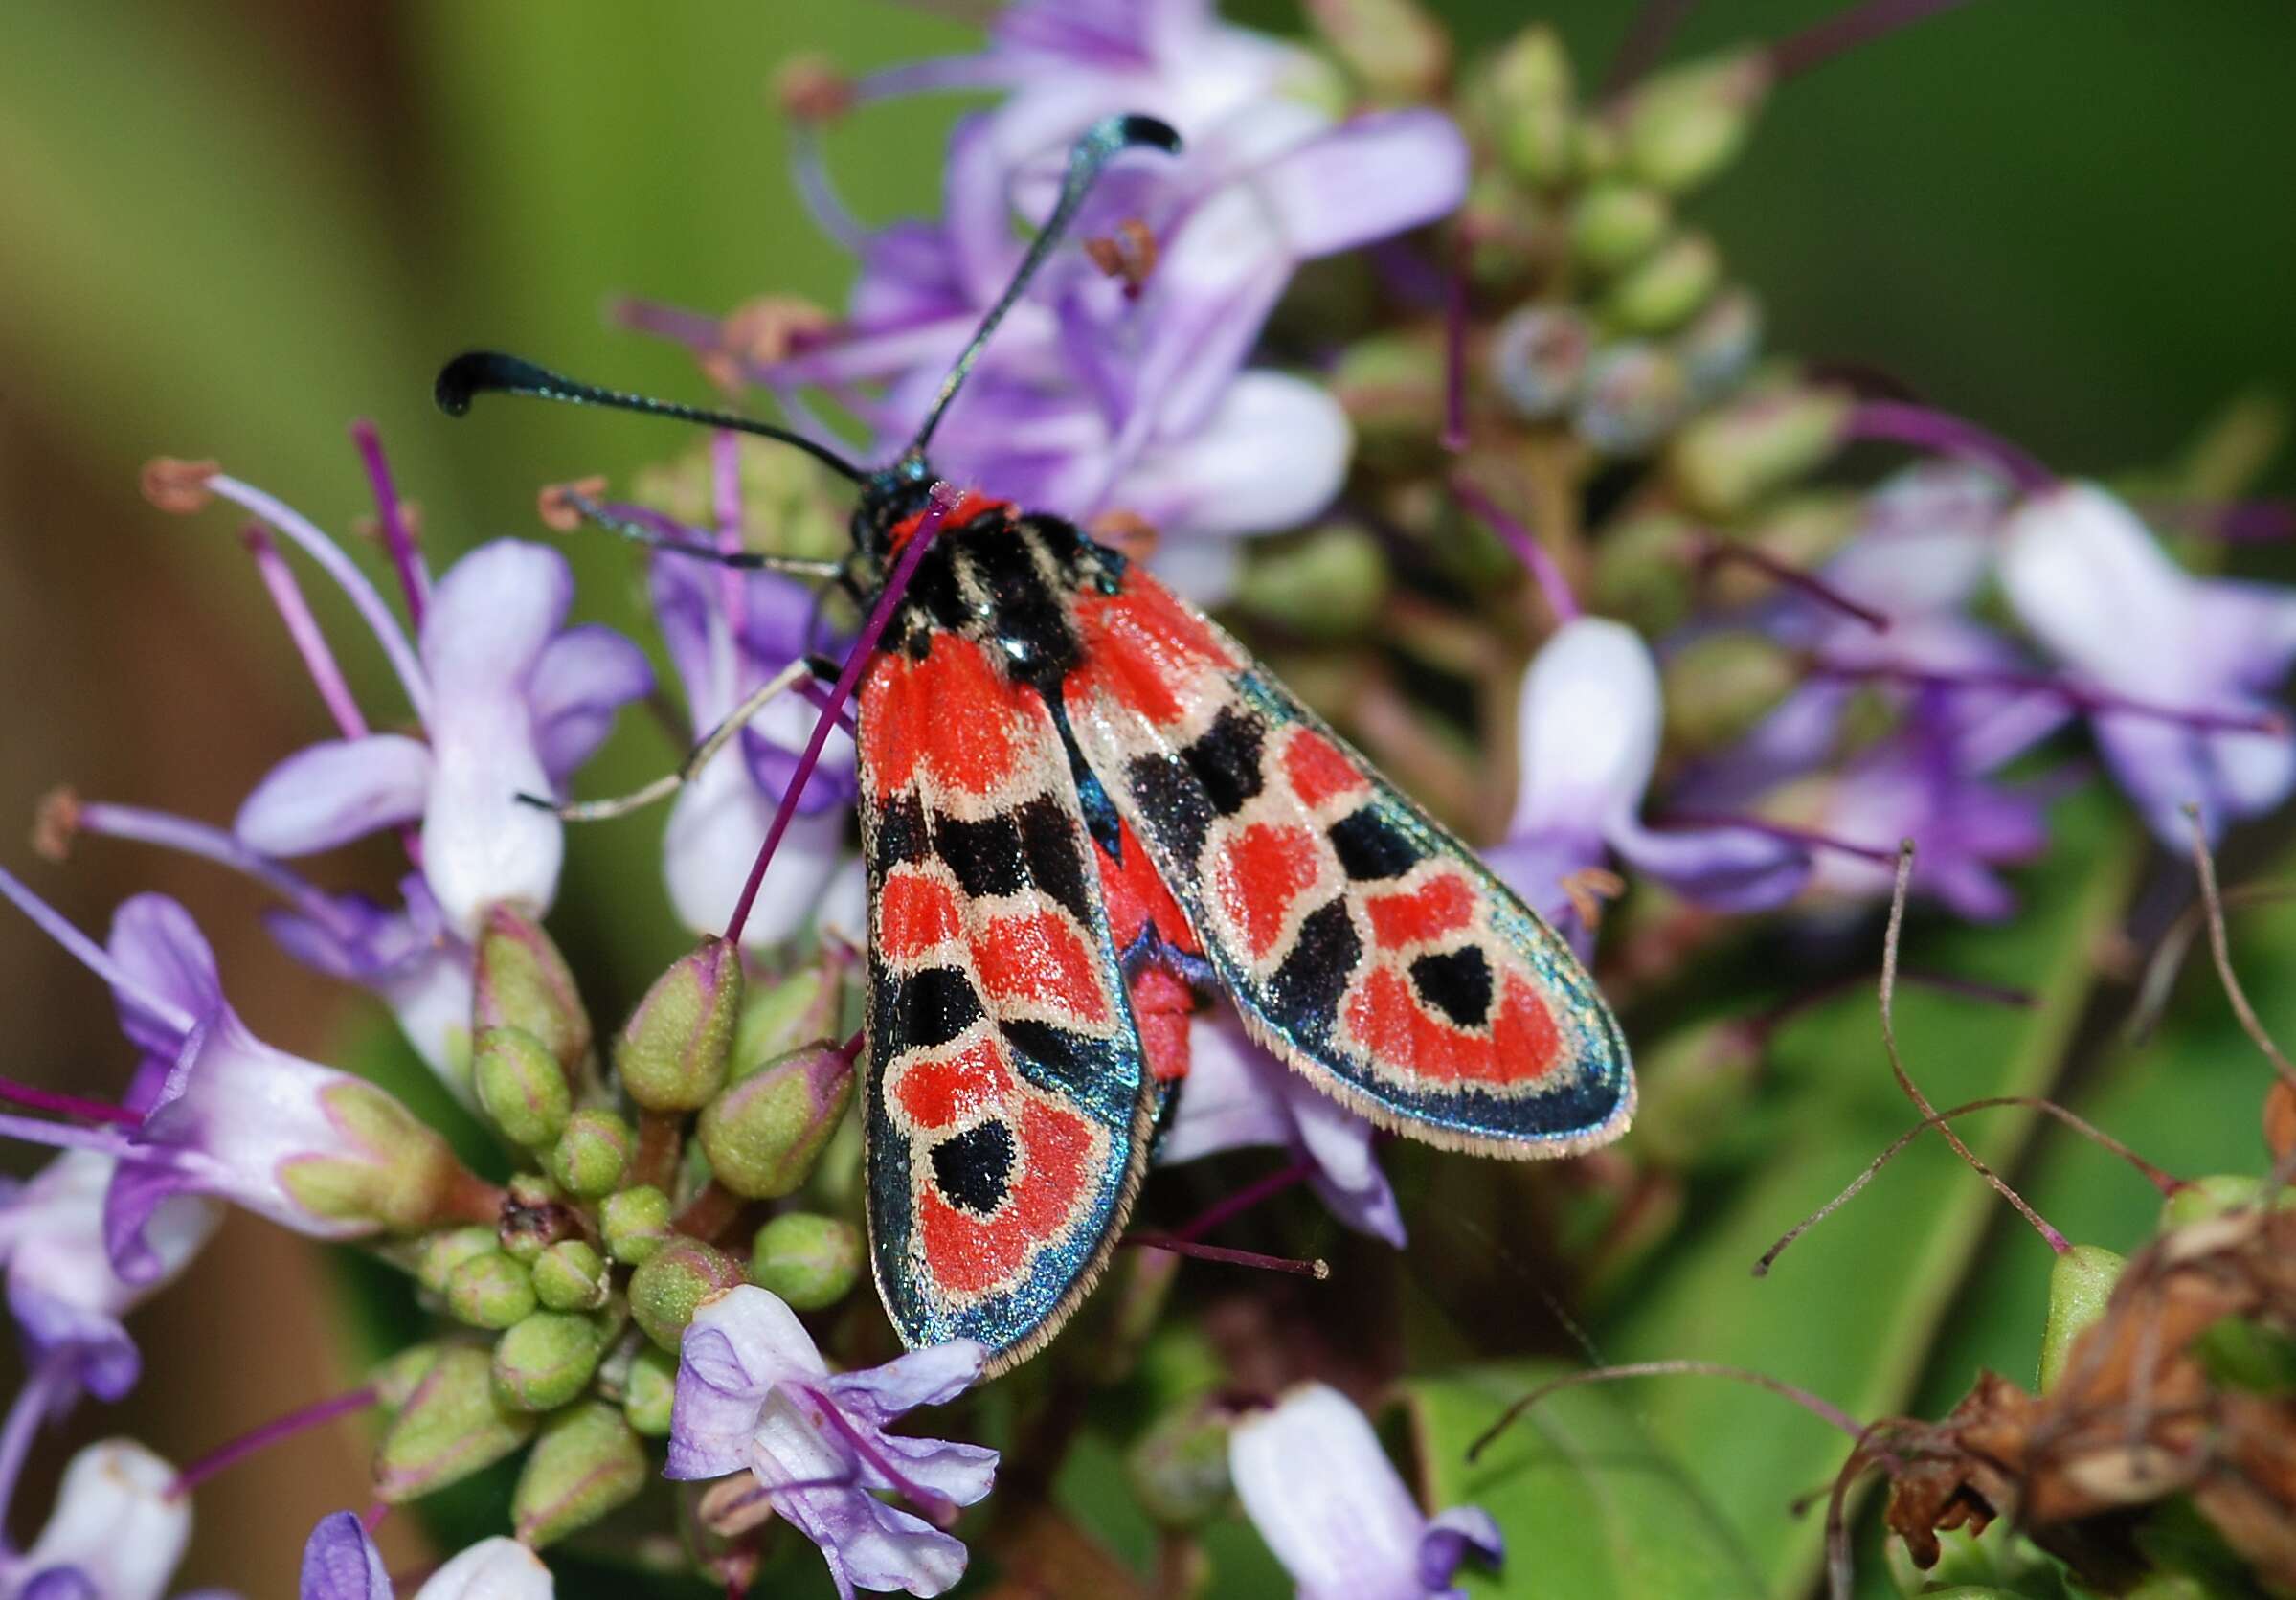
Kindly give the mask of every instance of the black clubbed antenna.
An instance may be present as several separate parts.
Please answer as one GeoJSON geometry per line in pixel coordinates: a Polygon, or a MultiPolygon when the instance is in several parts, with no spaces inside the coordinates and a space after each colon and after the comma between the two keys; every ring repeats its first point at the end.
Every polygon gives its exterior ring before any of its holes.
{"type": "Polygon", "coordinates": [[[476,350],[458,355],[441,369],[433,386],[436,404],[449,416],[465,416],[475,395],[484,393],[504,393],[631,411],[742,432],[783,442],[803,451],[849,481],[863,484],[867,475],[833,451],[802,435],[736,414],[706,409],[577,382],[522,358],[496,351],[476,350]]]}
{"type": "Polygon", "coordinates": [[[1110,116],[1092,125],[1071,146],[1068,170],[1055,209],[1031,245],[1007,287],[988,312],[943,381],[918,431],[901,457],[902,463],[921,463],[932,435],[995,331],[1066,232],[1102,170],[1114,156],[1127,148],[1148,146],[1173,155],[1182,147],[1179,134],[1163,121],[1142,114],[1110,116]]]}

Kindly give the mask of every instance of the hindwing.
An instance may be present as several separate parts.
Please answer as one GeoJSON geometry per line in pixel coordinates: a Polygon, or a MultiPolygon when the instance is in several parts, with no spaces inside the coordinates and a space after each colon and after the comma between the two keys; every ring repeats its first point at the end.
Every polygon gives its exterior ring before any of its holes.
{"type": "Polygon", "coordinates": [[[992,1347],[1000,1370],[1047,1341],[1097,1273],[1121,1227],[1144,1164],[1150,1105],[1142,1055],[1070,767],[1051,713],[1037,690],[1011,681],[977,641],[929,626],[872,662],[861,688],[858,724],[864,850],[870,887],[866,1178],[874,1268],[883,1301],[910,1346],[971,1337],[992,1347]]]}
{"type": "Polygon", "coordinates": [[[1618,1026],[1567,945],[1452,836],[1385,780],[1216,625],[1135,566],[1109,591],[1080,592],[1073,608],[1082,664],[1067,677],[1063,697],[1077,744],[1130,830],[1145,846],[1255,1037],[1362,1114],[1422,1138],[1503,1156],[1563,1154],[1603,1143],[1624,1130],[1634,1100],[1628,1052],[1618,1026]]]}

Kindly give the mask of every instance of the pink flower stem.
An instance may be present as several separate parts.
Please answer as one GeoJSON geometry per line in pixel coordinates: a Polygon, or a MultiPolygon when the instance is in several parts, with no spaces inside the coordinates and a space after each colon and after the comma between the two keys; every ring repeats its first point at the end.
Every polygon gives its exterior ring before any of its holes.
{"type": "Polygon", "coordinates": [[[1638,9],[1606,76],[1602,91],[1604,100],[1615,99],[1647,74],[1658,62],[1677,30],[1696,7],[1698,0],[1646,0],[1638,9]]]}
{"type": "Polygon", "coordinates": [[[1735,828],[1791,843],[1828,849],[1886,865],[1895,865],[1899,850],[1862,845],[1815,830],[1744,816],[1687,812],[1671,812],[1651,825],[1663,830],[1675,828],[1735,828]]]}
{"type": "Polygon", "coordinates": [[[2146,500],[2139,507],[2146,519],[2232,542],[2272,542],[2296,538],[2296,502],[2270,500],[2221,502],[2199,500],[2146,500]]]}
{"type": "Polygon", "coordinates": [[[833,1397],[822,1394],[819,1398],[819,1412],[836,1431],[842,1434],[856,1455],[877,1469],[893,1487],[934,1525],[944,1529],[954,1526],[959,1510],[954,1501],[911,1477],[849,1419],[833,1397]]]}
{"type": "Polygon", "coordinates": [[[1469,318],[1468,292],[1468,243],[1463,237],[1455,244],[1456,258],[1447,278],[1445,306],[1445,416],[1440,440],[1443,450],[1455,455],[1465,452],[1469,443],[1467,414],[1466,342],[1469,318]]]}
{"type": "Polygon", "coordinates": [[[430,575],[414,530],[407,519],[375,425],[364,417],[351,424],[350,435],[365,465],[376,503],[385,543],[398,576],[414,631],[419,637],[429,597],[430,575]]]}
{"type": "Polygon", "coordinates": [[[1506,542],[1532,575],[1559,624],[1576,620],[1583,613],[1558,565],[1529,529],[1506,513],[1476,485],[1462,474],[1453,474],[1450,483],[1455,497],[1506,542]]]}
{"type": "Polygon", "coordinates": [[[375,1386],[369,1386],[292,1410],[217,1448],[186,1466],[167,1491],[167,1499],[180,1499],[215,1476],[256,1453],[340,1417],[369,1408],[380,1399],[375,1386]]]}
{"type": "Polygon", "coordinates": [[[2289,731],[2285,717],[2275,711],[2233,712],[2167,706],[2086,687],[2048,675],[2005,671],[1929,671],[1893,664],[1849,664],[1819,659],[1811,664],[1813,673],[1848,679],[1883,679],[1922,687],[1953,687],[2048,694],[2085,713],[2124,714],[2170,722],[2205,732],[2280,735],[2289,731]]]}
{"type": "Polygon", "coordinates": [[[197,1021],[192,1016],[130,975],[109,954],[52,908],[5,868],[0,868],[0,891],[37,926],[123,996],[129,999],[179,1035],[190,1033],[197,1021]]]}
{"type": "Polygon", "coordinates": [[[0,1076],[0,1099],[31,1108],[99,1122],[130,1127],[140,1125],[143,1119],[141,1114],[115,1103],[87,1099],[0,1076]]]}
{"type": "Polygon", "coordinates": [[[326,709],[345,738],[363,738],[370,731],[298,582],[267,529],[260,522],[250,522],[242,529],[242,540],[326,709]]]}
{"type": "Polygon", "coordinates": [[[1771,46],[1768,52],[1773,77],[1781,81],[1810,70],[1854,49],[1968,2],[1964,0],[1865,0],[1809,27],[1771,46]]]}
{"type": "MultiPolygon", "coordinates": [[[[848,700],[923,556],[956,504],[956,494],[946,484],[934,484],[930,503],[913,534],[908,539],[829,695],[835,707],[841,707],[848,700]]],[[[833,710],[822,710],[782,797],[728,924],[725,940],[736,946],[772,859],[795,813],[797,802],[818,764],[836,716],[833,710]]]]}
{"type": "Polygon", "coordinates": [[[79,802],[71,823],[75,831],[146,844],[211,861],[259,882],[304,915],[347,937],[354,931],[349,917],[319,890],[281,864],[247,846],[227,830],[167,812],[106,802],[79,802]]]}
{"type": "Polygon", "coordinates": [[[849,736],[857,734],[857,725],[849,710],[835,701],[829,690],[816,680],[809,678],[797,685],[797,692],[811,702],[819,709],[835,716],[838,727],[849,736]]]}
{"type": "Polygon", "coordinates": [[[1754,568],[1779,582],[1850,617],[1877,632],[1888,631],[1891,622],[1887,615],[1855,600],[1823,580],[1751,545],[1701,533],[1695,536],[1694,550],[1700,567],[1707,569],[1725,561],[1735,561],[1754,568]]]}
{"type": "Polygon", "coordinates": [[[1900,401],[1871,399],[1858,402],[1852,412],[1846,430],[1851,438],[1892,441],[1970,461],[1999,472],[2023,493],[2042,493],[2056,487],[2060,479],[2029,453],[2002,438],[1951,414],[1900,401]]]}
{"type": "Polygon", "coordinates": [[[1317,1169],[1314,1161],[1304,1158],[1249,1184],[1210,1206],[1173,1233],[1173,1238],[1185,1242],[1195,1242],[1238,1216],[1312,1177],[1317,1169]]]}

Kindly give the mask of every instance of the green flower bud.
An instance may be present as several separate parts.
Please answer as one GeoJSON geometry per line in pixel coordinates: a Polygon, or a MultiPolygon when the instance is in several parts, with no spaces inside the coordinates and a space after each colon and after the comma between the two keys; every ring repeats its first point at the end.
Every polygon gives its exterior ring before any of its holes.
{"type": "MultiPolygon", "coordinates": [[[[1830,490],[1796,491],[1774,502],[1742,542],[1782,567],[1806,572],[1818,570],[1859,530],[1868,513],[1861,496],[1830,490]]],[[[1756,604],[1779,593],[1779,578],[1750,562],[1725,561],[1715,564],[1704,576],[1711,604],[1725,609],[1756,604]]]]}
{"type": "Polygon", "coordinates": [[[552,1410],[577,1398],[589,1386],[604,1351],[609,1327],[600,1318],[579,1312],[543,1310],[534,1312],[503,1332],[492,1349],[492,1375],[499,1399],[514,1409],[535,1412],[552,1410]]]}
{"type": "Polygon", "coordinates": [[[1124,1474],[1141,1506],[1160,1527],[1179,1530],[1193,1528],[1216,1516],[1226,1507],[1230,1492],[1228,1450],[1232,1417],[1227,1408],[1209,1400],[1190,1404],[1158,1421],[1124,1455],[1124,1474]]]}
{"type": "Polygon", "coordinates": [[[834,1048],[824,1042],[791,1052],[726,1089],[703,1110],[696,1131],[718,1183],[744,1198],[777,1198],[791,1193],[803,1183],[829,1134],[844,1115],[854,1087],[851,1064],[834,1048]]]}
{"type": "Polygon", "coordinates": [[[1239,580],[1235,599],[1246,610],[1310,639],[1342,638],[1359,632],[1373,621],[1388,589],[1389,575],[1384,556],[1375,537],[1355,523],[1333,523],[1297,537],[1278,541],[1255,540],[1239,580]]]}
{"type": "Polygon", "coordinates": [[[572,1094],[564,1069],[539,1038],[520,1027],[506,1026],[488,1029],[477,1040],[473,1070],[480,1106],[498,1128],[515,1143],[531,1149],[549,1145],[557,1139],[572,1110],[572,1094]]]}
{"type": "Polygon", "coordinates": [[[517,1540],[538,1549],[609,1514],[638,1495],[650,1476],[644,1446],[616,1407],[594,1401],[550,1418],[522,1472],[512,1499],[512,1518],[517,1540]]]}
{"type": "Polygon", "coordinates": [[[1679,193],[1708,180],[1737,154],[1768,90],[1771,74],[1762,53],[1749,50],[1688,64],[1651,76],[1631,94],[1622,124],[1625,162],[1637,177],[1665,191],[1679,193]]]}
{"type": "Polygon", "coordinates": [[[742,1002],[743,980],[739,950],[714,935],[671,965],[649,989],[622,1030],[616,1051],[615,1068],[630,1097],[645,1110],[674,1114],[700,1110],[723,1086],[742,1002]]]}
{"type": "Polygon", "coordinates": [[[1526,304],[1510,313],[1496,328],[1488,355],[1492,380],[1510,407],[1527,420],[1545,420],[1564,414],[1577,398],[1593,347],[1593,330],[1581,312],[1568,306],[1526,304]]]}
{"type": "Polygon", "coordinates": [[[1749,290],[1736,286],[1716,297],[1673,342],[1674,352],[1684,366],[1694,396],[1702,401],[1718,397],[1744,381],[1753,367],[1762,348],[1763,321],[1759,303],[1749,290]]]}
{"type": "Polygon", "coordinates": [[[1413,103],[1439,99],[1451,63],[1451,39],[1440,23],[1413,0],[1307,0],[1308,18],[1317,34],[1364,89],[1369,99],[1383,104],[1413,103]]]}
{"type": "Polygon", "coordinates": [[[1329,379],[1330,392],[1354,422],[1360,449],[1380,460],[1426,454],[1432,446],[1432,419],[1441,416],[1445,400],[1445,349],[1440,329],[1419,329],[1376,333],[1354,341],[1344,349],[1329,379]]]}
{"type": "Polygon", "coordinates": [[[439,1358],[442,1345],[426,1343],[413,1346],[399,1352],[376,1368],[371,1379],[379,1405],[389,1412],[402,1409],[439,1358]]]}
{"type": "Polygon", "coordinates": [[[842,945],[830,944],[813,962],[765,986],[749,985],[732,1050],[730,1077],[732,1082],[750,1076],[778,1057],[810,1041],[839,1033],[845,991],[845,980],[853,959],[842,945]]]}
{"type": "Polygon", "coordinates": [[[384,1089],[357,1079],[344,1078],[319,1090],[316,1097],[334,1137],[328,1141],[331,1153],[292,1156],[278,1163],[278,1179],[298,1206],[326,1221],[351,1221],[404,1234],[424,1231],[471,1179],[442,1138],[384,1089]]]}
{"type": "Polygon", "coordinates": [[[861,1230],[844,1220],[810,1213],[789,1212],[774,1218],[754,1236],[750,1279],[800,1311],[822,1309],[843,1298],[854,1286],[864,1259],[861,1230]]]}
{"type": "Polygon", "coordinates": [[[1600,276],[1617,272],[1645,258],[1666,236],[1672,224],[1672,207],[1663,192],[1622,181],[1592,186],[1578,200],[1571,216],[1571,242],[1574,255],[1581,264],[1600,276]]]}
{"type": "Polygon", "coordinates": [[[1628,619],[1648,635],[1668,632],[1687,617],[1693,597],[1691,569],[1685,557],[1699,529],[1677,512],[1651,510],[1633,514],[1608,526],[1594,541],[1587,595],[1589,607],[1601,615],[1628,619]]]}
{"type": "Polygon", "coordinates": [[[1710,238],[1699,233],[1683,233],[1617,280],[1603,303],[1603,315],[1610,327],[1625,334],[1663,333],[1685,321],[1706,302],[1721,279],[1722,258],[1710,238]]]}
{"type": "Polygon", "coordinates": [[[1567,54],[1552,28],[1541,25],[1523,29],[1494,57],[1485,90],[1487,110],[1501,161],[1511,174],[1533,187],[1548,187],[1570,175],[1574,147],[1574,94],[1567,54]]]}
{"type": "Polygon", "coordinates": [[[1638,1151],[1654,1166],[1676,1172],[1696,1171],[1758,1152],[1761,1131],[1748,1128],[1743,1114],[1752,1098],[1761,1070],[1762,1052],[1759,1035],[1739,1018],[1727,1018],[1685,1027],[1663,1037],[1643,1052],[1636,1066],[1641,1093],[1632,1137],[1638,1151]]]}
{"type": "Polygon", "coordinates": [[[1629,457],[1643,455],[1680,422],[1690,405],[1687,378],[1678,361],[1660,348],[1643,341],[1629,341],[1599,351],[1591,361],[1572,420],[1575,431],[1587,444],[1606,455],[1629,457]]]}
{"type": "Polygon", "coordinates": [[[2215,1218],[2232,1210],[2256,1205],[2262,1196],[2262,1183],[2258,1179],[2244,1175],[2209,1175],[2187,1183],[2167,1197],[2163,1204],[2161,1228],[2166,1231],[2215,1218]]]}
{"type": "Polygon", "coordinates": [[[386,1502],[398,1503],[421,1497],[480,1471],[520,1448],[534,1431],[536,1418],[504,1407],[494,1393],[489,1351],[471,1345],[441,1346],[383,1436],[374,1466],[375,1494],[386,1502]]]}
{"type": "Polygon", "coordinates": [[[740,1264],[731,1255],[698,1240],[675,1236],[664,1243],[638,1268],[629,1284],[630,1312],[641,1328],[663,1349],[675,1352],[684,1331],[701,1303],[747,1281],[740,1264]]]}
{"type": "Polygon", "coordinates": [[[623,1402],[624,1412],[634,1430],[646,1437],[666,1437],[671,1430],[677,1368],[677,1356],[650,1345],[639,1351],[631,1363],[625,1379],[623,1402]]]}
{"type": "Polygon", "coordinates": [[[607,1199],[601,1212],[601,1228],[607,1251],[616,1261],[635,1265],[642,1264],[660,1249],[668,1233],[672,1208],[668,1198],[659,1189],[646,1184],[618,1192],[607,1199]]]}
{"type": "Polygon", "coordinates": [[[2115,1283],[2127,1262],[2122,1255],[2100,1247],[2078,1245],[2058,1256],[2051,1267],[2049,1297],[2038,1365],[2038,1387],[2044,1392],[2053,1387],[2062,1373],[2076,1338],[2101,1318],[2115,1283]]]}
{"type": "Polygon", "coordinates": [[[479,1226],[468,1226],[434,1234],[422,1242],[416,1266],[416,1281],[436,1295],[444,1296],[450,1276],[457,1268],[472,1258],[496,1251],[499,1248],[495,1229],[479,1226]]]}
{"type": "Polygon", "coordinates": [[[446,1299],[448,1312],[459,1320],[475,1327],[496,1330],[509,1327],[535,1310],[536,1298],[528,1268],[500,1250],[469,1258],[456,1267],[447,1277],[446,1299]]]}
{"type": "Polygon", "coordinates": [[[597,1109],[574,1113],[551,1154],[551,1170],[566,1193],[583,1199],[596,1199],[612,1193],[622,1181],[635,1148],[635,1137],[626,1120],[612,1111],[597,1109]]]}
{"type": "Polygon", "coordinates": [[[1669,451],[1668,469],[1674,482],[1697,509],[1718,517],[1734,517],[1768,492],[1820,466],[1843,441],[1853,402],[1842,392],[1815,387],[1788,387],[1753,394],[1685,427],[1669,451]]]}
{"type": "MultiPolygon", "coordinates": [[[[743,545],[749,549],[811,558],[841,558],[849,548],[849,511],[834,497],[841,485],[807,456],[746,435],[736,441],[743,545]]],[[[715,466],[711,446],[701,445],[636,473],[633,498],[692,526],[716,527],[715,466]]]]}
{"type": "Polygon", "coordinates": [[[552,1244],[538,1256],[532,1266],[532,1279],[537,1297],[544,1306],[558,1311],[590,1311],[605,1304],[612,1287],[607,1267],[597,1250],[584,1240],[571,1239],[552,1244]]]}
{"type": "Polygon", "coordinates": [[[1718,750],[1750,730],[1801,682],[1801,668],[1795,655],[1764,634],[1751,630],[1729,630],[1700,636],[1668,656],[1662,668],[1666,730],[1694,750],[1718,750]]]}
{"type": "Polygon", "coordinates": [[[539,1040],[568,1072],[570,1084],[590,1057],[593,1029],[573,976],[562,956],[539,924],[506,906],[490,908],[479,937],[475,981],[474,1034],[505,1025],[522,1028],[539,1040]]]}

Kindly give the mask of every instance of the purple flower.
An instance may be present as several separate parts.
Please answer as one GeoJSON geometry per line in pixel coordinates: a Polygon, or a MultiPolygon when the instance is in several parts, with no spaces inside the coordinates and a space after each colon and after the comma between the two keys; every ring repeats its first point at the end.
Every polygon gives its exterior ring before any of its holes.
{"type": "MultiPolygon", "coordinates": [[[[649,569],[654,609],[667,653],[683,684],[697,741],[736,711],[745,698],[807,652],[816,601],[805,588],[777,574],[736,574],[675,555],[657,555],[649,569]]],[[[735,751],[723,752],[679,791],[664,836],[664,869],[672,904],[687,926],[710,933],[725,927],[820,711],[809,700],[785,693],[746,723],[735,751]]],[[[852,740],[833,731],[777,853],[772,893],[760,899],[743,928],[743,944],[754,950],[777,945],[802,928],[844,858],[844,840],[857,783],[852,740]]]]}
{"type": "Polygon", "coordinates": [[[1591,945],[1591,931],[1573,915],[1565,885],[1575,874],[1603,866],[1613,851],[1636,870],[1659,879],[1679,893],[1717,910],[1742,912],[1773,908],[1797,893],[1810,873],[1810,855],[1801,845],[1740,825],[1657,830],[1645,826],[1639,813],[1655,766],[1663,722],[1660,678],[1648,645],[1632,628],[1608,620],[1580,616],[1557,630],[1531,664],[1520,696],[1518,726],[1520,773],[1515,813],[1505,841],[1484,852],[1491,865],[1535,910],[1570,931],[1582,953],[1591,945]]]}
{"type": "Polygon", "coordinates": [[[351,591],[400,678],[424,736],[368,732],[353,716],[343,737],[307,747],[270,771],[244,803],[234,826],[244,843],[269,856],[292,857],[331,847],[380,829],[419,823],[419,866],[450,927],[472,938],[487,906],[502,901],[539,914],[554,896],[563,851],[563,824],[546,809],[520,802],[519,795],[556,797],[565,778],[601,744],[619,707],[650,691],[652,672],[635,645],[608,628],[563,626],[573,597],[572,573],[561,554],[538,545],[502,539],[464,555],[428,594],[414,651],[388,608],[322,533],[272,496],[216,474],[204,485],[288,533],[351,591]]]}
{"type": "Polygon", "coordinates": [[[2229,823],[2275,808],[2296,785],[2296,745],[2284,726],[2265,731],[2271,710],[2265,698],[2284,681],[2296,655],[2296,593],[2242,581],[2195,578],[2176,566],[2131,509],[2094,484],[2066,483],[2030,496],[2008,519],[1999,573],[2009,601],[2022,624],[2086,684],[2143,709],[2092,710],[2091,727],[2106,763],[2159,840],[2182,849],[2191,837],[2181,807],[2196,803],[2212,837],[2229,823]]]}
{"type": "Polygon", "coordinates": [[[675,1479],[713,1478],[751,1471],[777,1512],[821,1547],[843,1600],[852,1600],[856,1588],[930,1596],[946,1592],[965,1571],[964,1544],[926,1521],[877,1499],[872,1491],[896,1492],[943,1521],[990,1492],[998,1453],[977,1446],[888,1433],[887,1427],[912,1407],[949,1402],[979,1378],[988,1351],[965,1339],[911,1352],[878,1367],[832,1375],[810,1336],[787,1305],[767,1290],[742,1285],[703,1305],[683,1337],[665,1476],[675,1479]]]}
{"type": "Polygon", "coordinates": [[[189,1543],[191,1511],[188,1499],[169,1495],[177,1475],[172,1467],[138,1443],[114,1438],[82,1448],[67,1465],[50,1518],[32,1545],[21,1554],[0,1551],[0,1592],[14,1600],[161,1600],[189,1543]]]}
{"type": "Polygon", "coordinates": [[[1319,1091],[1251,1040],[1232,1011],[1226,1007],[1190,1020],[1190,1063],[1174,1115],[1157,1144],[1156,1161],[1170,1166],[1230,1149],[1267,1144],[1285,1149],[1311,1169],[1309,1182],[1325,1206],[1347,1226],[1403,1249],[1407,1237],[1395,1196],[1373,1156],[1373,1125],[1319,1091]]]}
{"type": "MultiPolygon", "coordinates": [[[[340,1511],[320,1520],[305,1545],[297,1600],[392,1600],[395,1592],[379,1552],[356,1515],[340,1511]]],[[[411,1600],[551,1600],[555,1585],[550,1570],[530,1549],[509,1538],[493,1537],[467,1547],[437,1569],[413,1595],[411,1600]]]]}
{"type": "Polygon", "coordinates": [[[1297,1586],[1301,1600],[1464,1600],[1452,1576],[1471,1551],[1495,1565],[1504,1553],[1500,1532],[1489,1514],[1470,1505],[1425,1517],[1381,1447],[1367,1418],[1337,1389],[1309,1382],[1290,1389],[1272,1409],[1244,1415],[1231,1430],[1229,1451],[1230,1476],[1246,1512],[1297,1586]]]}

